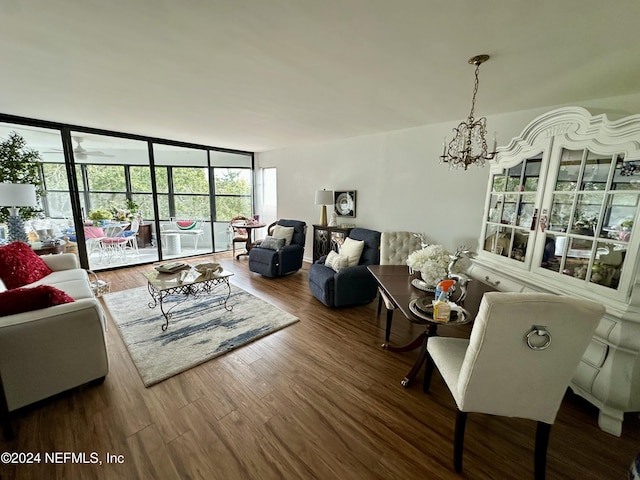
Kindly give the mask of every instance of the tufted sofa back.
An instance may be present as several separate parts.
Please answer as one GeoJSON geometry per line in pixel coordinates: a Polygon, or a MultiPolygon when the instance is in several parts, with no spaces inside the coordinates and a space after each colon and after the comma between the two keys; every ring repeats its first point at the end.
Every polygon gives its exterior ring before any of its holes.
{"type": "Polygon", "coordinates": [[[421,240],[411,232],[405,231],[398,231],[396,232],[383,232],[381,235],[380,258],[380,265],[405,265],[408,255],[414,251],[421,249],[421,240]]]}

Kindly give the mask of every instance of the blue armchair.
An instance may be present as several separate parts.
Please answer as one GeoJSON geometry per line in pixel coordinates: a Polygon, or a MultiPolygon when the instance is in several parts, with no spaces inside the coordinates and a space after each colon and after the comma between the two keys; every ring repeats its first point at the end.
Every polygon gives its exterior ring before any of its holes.
{"type": "Polygon", "coordinates": [[[353,228],[348,236],[354,240],[364,240],[364,247],[357,266],[345,267],[338,272],[329,267],[324,265],[326,256],[322,257],[311,265],[309,272],[309,286],[313,295],[325,305],[329,307],[338,307],[365,304],[370,302],[376,297],[378,284],[366,267],[370,265],[377,265],[380,261],[380,232],[362,228],[353,228]]]}
{"type": "Polygon", "coordinates": [[[249,270],[267,277],[280,277],[298,271],[302,266],[306,233],[306,223],[302,221],[280,219],[276,224],[285,227],[294,227],[293,235],[289,245],[283,246],[276,250],[268,248],[262,248],[260,244],[253,247],[249,253],[249,270]]]}

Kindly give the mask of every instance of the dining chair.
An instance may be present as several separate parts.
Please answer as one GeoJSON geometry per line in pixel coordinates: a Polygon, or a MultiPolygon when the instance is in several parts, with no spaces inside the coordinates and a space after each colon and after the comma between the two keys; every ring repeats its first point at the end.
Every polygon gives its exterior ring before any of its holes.
{"type": "Polygon", "coordinates": [[[230,220],[230,237],[232,245],[232,249],[233,257],[236,258],[235,249],[235,243],[242,243],[246,245],[246,243],[248,240],[248,233],[246,229],[238,227],[233,227],[233,223],[240,221],[248,222],[250,219],[244,216],[236,216],[230,220]]]}
{"type": "MultiPolygon", "coordinates": [[[[406,265],[407,257],[413,252],[421,248],[421,238],[414,233],[406,231],[394,231],[392,232],[382,232],[380,242],[380,265],[406,265]]],[[[398,308],[381,287],[378,287],[378,300],[377,315],[380,316],[383,303],[385,306],[386,312],[385,345],[389,342],[394,310],[398,308]]]]}
{"type": "Polygon", "coordinates": [[[605,311],[604,306],[592,301],[545,293],[524,293],[490,292],[484,294],[469,339],[438,337],[429,338],[427,346],[428,355],[424,389],[428,393],[434,366],[438,369],[457,405],[457,414],[454,438],[454,467],[457,472],[462,472],[463,443],[467,414],[472,412],[537,420],[534,460],[535,480],[545,479],[546,457],[551,426],[554,422],[569,383],[605,311]]]}

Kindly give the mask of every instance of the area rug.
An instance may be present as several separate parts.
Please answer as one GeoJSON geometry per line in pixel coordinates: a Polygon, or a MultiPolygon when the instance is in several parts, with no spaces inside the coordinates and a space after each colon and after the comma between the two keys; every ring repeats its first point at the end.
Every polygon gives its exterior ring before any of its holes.
{"type": "MultiPolygon", "coordinates": [[[[220,296],[214,293],[187,300],[173,309],[167,330],[163,332],[161,328],[165,321],[158,306],[149,309],[150,295],[146,287],[142,287],[108,294],[102,297],[110,315],[117,327],[145,386],[150,386],[248,343],[263,337],[298,321],[296,317],[258,298],[236,286],[231,285],[231,294],[227,304],[233,307],[232,312],[219,305],[220,296]]],[[[177,301],[170,296],[165,302],[165,312],[177,301]]]]}

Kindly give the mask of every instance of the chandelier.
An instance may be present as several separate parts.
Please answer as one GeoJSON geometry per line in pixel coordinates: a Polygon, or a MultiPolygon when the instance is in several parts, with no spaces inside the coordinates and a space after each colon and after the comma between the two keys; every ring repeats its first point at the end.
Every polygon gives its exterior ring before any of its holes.
{"type": "Polygon", "coordinates": [[[460,123],[457,127],[453,129],[454,137],[447,145],[446,136],[443,143],[443,151],[440,157],[441,163],[449,163],[450,169],[458,169],[463,168],[465,171],[470,165],[474,164],[479,167],[484,166],[486,160],[490,160],[494,158],[496,153],[496,138],[493,139],[493,151],[489,152],[486,140],[486,118],[483,117],[477,120],[474,117],[474,111],[479,82],[478,75],[480,65],[490,59],[489,55],[477,55],[468,60],[468,63],[476,66],[475,71],[475,81],[470,114],[466,120],[460,123]]]}

